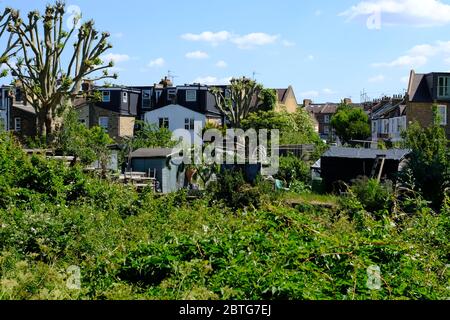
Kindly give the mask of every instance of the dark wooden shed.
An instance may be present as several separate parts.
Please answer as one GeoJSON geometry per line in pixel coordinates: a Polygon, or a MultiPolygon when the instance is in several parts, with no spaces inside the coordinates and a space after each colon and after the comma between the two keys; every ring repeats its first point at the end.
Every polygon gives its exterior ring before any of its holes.
{"type": "Polygon", "coordinates": [[[404,162],[410,151],[403,149],[380,150],[376,149],[348,148],[342,147],[331,147],[328,151],[323,154],[321,158],[321,166],[320,171],[324,187],[327,192],[339,191],[342,187],[342,182],[349,183],[354,179],[363,176],[371,178],[380,175],[382,179],[396,180],[396,176],[403,166],[404,162]],[[384,157],[383,169],[381,167],[381,162],[384,157]],[[375,171],[376,176],[373,176],[375,171]]]}

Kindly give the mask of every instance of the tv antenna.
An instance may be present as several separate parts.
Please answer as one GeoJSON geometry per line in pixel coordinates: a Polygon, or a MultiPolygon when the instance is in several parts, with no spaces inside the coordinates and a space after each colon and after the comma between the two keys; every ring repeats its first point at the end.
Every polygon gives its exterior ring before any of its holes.
{"type": "Polygon", "coordinates": [[[172,84],[174,84],[174,79],[179,77],[175,75],[174,76],[173,71],[169,70],[168,69],[168,73],[167,77],[171,80],[172,84]]]}
{"type": "Polygon", "coordinates": [[[258,73],[255,71],[252,72],[252,78],[254,82],[256,80],[255,76],[258,75],[260,75],[260,73],[258,73]]]}

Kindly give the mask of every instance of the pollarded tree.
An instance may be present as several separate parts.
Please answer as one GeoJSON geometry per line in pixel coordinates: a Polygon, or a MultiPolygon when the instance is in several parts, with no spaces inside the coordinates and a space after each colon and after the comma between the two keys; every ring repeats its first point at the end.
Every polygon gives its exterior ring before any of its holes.
{"type": "Polygon", "coordinates": [[[0,66],[6,65],[7,69],[3,70],[1,76],[7,76],[9,72],[23,90],[27,101],[36,109],[38,133],[46,136],[50,141],[54,138],[65,106],[70,105],[80,91],[83,79],[90,77],[94,81],[107,78],[117,78],[117,75],[109,75],[108,68],[113,66],[112,62],[105,64],[99,57],[112,47],[107,41],[110,35],[105,32],[100,34],[94,27],[94,21],[90,20],[84,23],[77,29],[81,16],[74,16],[72,26],[69,31],[64,30],[65,14],[65,3],[58,1],[53,5],[48,5],[43,16],[37,11],[28,12],[27,18],[23,18],[18,10],[6,8],[0,16],[0,38],[7,38],[5,51],[0,55],[0,66]],[[75,41],[71,48],[73,37],[75,41]]]}
{"type": "Polygon", "coordinates": [[[227,118],[231,127],[240,129],[242,120],[248,117],[251,112],[257,110],[261,103],[262,99],[263,86],[255,81],[244,77],[237,79],[234,78],[230,81],[231,85],[226,92],[219,88],[212,88],[211,91],[215,98],[217,107],[227,118]]]}

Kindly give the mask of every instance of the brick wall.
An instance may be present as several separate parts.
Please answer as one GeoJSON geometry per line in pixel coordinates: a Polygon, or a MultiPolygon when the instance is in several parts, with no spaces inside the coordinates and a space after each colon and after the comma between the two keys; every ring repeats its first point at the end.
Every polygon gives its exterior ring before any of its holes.
{"type": "MultiPolygon", "coordinates": [[[[422,127],[427,127],[431,125],[433,120],[433,103],[419,103],[415,102],[413,103],[411,102],[407,104],[406,112],[407,118],[407,124],[417,121],[422,127]]],[[[436,102],[437,105],[447,105],[447,125],[445,128],[447,136],[450,140],[450,103],[446,102],[440,103],[442,102],[436,102]]]]}

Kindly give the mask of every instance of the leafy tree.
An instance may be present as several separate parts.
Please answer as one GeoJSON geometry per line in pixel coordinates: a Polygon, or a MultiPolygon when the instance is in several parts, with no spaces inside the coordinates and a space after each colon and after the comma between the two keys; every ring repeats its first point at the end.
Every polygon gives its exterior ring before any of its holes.
{"type": "Polygon", "coordinates": [[[242,120],[248,117],[251,112],[257,110],[261,103],[262,97],[263,86],[255,81],[244,77],[237,79],[234,78],[230,81],[231,85],[227,90],[229,90],[229,95],[226,94],[223,89],[216,88],[212,88],[211,91],[215,98],[217,107],[227,118],[232,128],[240,128],[242,120]]]}
{"type": "Polygon", "coordinates": [[[271,111],[260,111],[249,114],[247,118],[242,121],[242,128],[246,130],[252,128],[256,130],[265,129],[271,130],[272,129],[276,129],[280,130],[280,144],[307,144],[311,143],[320,144],[321,142],[319,137],[315,131],[311,118],[303,109],[299,109],[294,113],[290,113],[283,111],[279,112],[271,111]]]}
{"type": "Polygon", "coordinates": [[[73,21],[73,27],[67,32],[63,27],[65,20],[65,5],[62,1],[58,1],[53,5],[47,5],[43,16],[37,11],[31,11],[26,18],[22,17],[17,9],[6,8],[0,18],[0,38],[9,33],[7,44],[4,52],[0,54],[0,65],[6,65],[7,69],[2,71],[2,76],[6,76],[9,71],[23,91],[27,100],[36,109],[38,132],[40,136],[44,135],[52,142],[63,110],[78,94],[81,88],[82,81],[89,76],[93,76],[93,81],[108,78],[117,78],[116,74],[109,76],[108,68],[113,66],[112,62],[105,64],[99,57],[112,47],[106,40],[111,36],[105,32],[101,34],[95,29],[93,20],[83,23],[75,36],[81,17],[77,15],[73,21]],[[70,41],[75,37],[75,42],[72,49],[70,41]]]}
{"type": "Polygon", "coordinates": [[[165,128],[161,128],[155,124],[142,121],[136,121],[136,123],[139,127],[135,135],[131,140],[131,145],[133,150],[136,150],[140,148],[155,148],[159,147],[162,148],[166,147],[169,148],[175,146],[176,142],[172,138],[172,133],[169,129],[165,128]]]}
{"type": "Polygon", "coordinates": [[[350,106],[345,104],[341,104],[338,108],[336,114],[332,117],[331,121],[331,125],[336,131],[337,136],[339,137],[344,144],[348,143],[352,140],[365,140],[370,136],[371,132],[368,115],[360,108],[354,108],[350,106]]]}
{"type": "Polygon", "coordinates": [[[71,110],[65,114],[62,129],[58,132],[57,146],[64,154],[74,156],[73,165],[79,159],[83,165],[88,165],[98,160],[102,169],[103,175],[106,175],[106,169],[110,154],[109,146],[114,142],[103,129],[97,126],[89,129],[78,121],[78,114],[73,110],[71,110]]]}
{"type": "Polygon", "coordinates": [[[265,111],[272,111],[275,109],[277,102],[277,95],[276,90],[272,89],[263,89],[261,92],[261,98],[262,102],[260,106],[259,105],[258,110],[265,111]]]}
{"type": "Polygon", "coordinates": [[[408,148],[412,150],[408,164],[408,167],[411,171],[415,181],[416,186],[427,200],[432,201],[435,208],[439,208],[443,201],[445,188],[449,186],[450,179],[450,158],[447,139],[444,128],[439,125],[437,114],[435,109],[436,120],[430,127],[422,128],[417,122],[412,124],[408,128],[403,134],[403,147],[408,148]]]}

